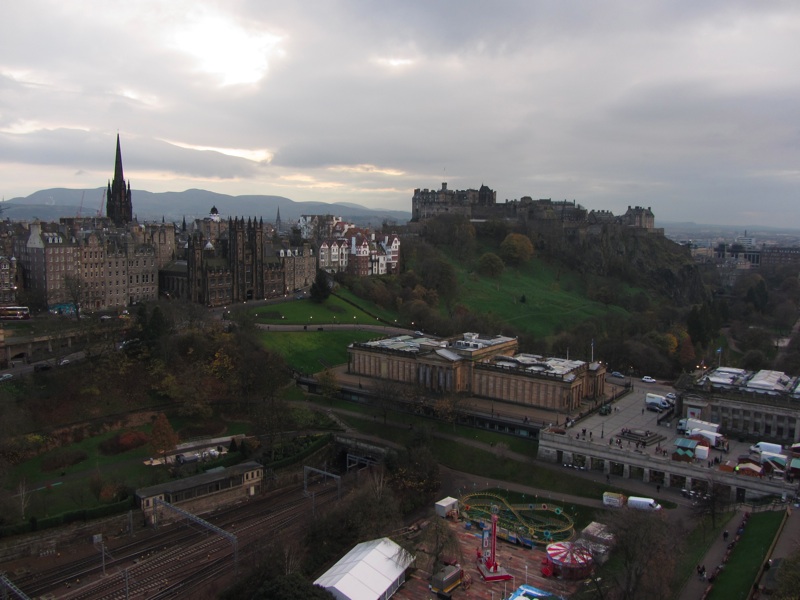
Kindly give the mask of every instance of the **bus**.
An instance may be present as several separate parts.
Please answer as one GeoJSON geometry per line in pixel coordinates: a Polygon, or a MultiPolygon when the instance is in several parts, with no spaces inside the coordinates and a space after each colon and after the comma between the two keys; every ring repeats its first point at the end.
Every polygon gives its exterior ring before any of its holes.
{"type": "Polygon", "coordinates": [[[23,320],[30,319],[30,312],[28,307],[20,306],[7,306],[3,307],[0,307],[0,320],[23,320]]]}

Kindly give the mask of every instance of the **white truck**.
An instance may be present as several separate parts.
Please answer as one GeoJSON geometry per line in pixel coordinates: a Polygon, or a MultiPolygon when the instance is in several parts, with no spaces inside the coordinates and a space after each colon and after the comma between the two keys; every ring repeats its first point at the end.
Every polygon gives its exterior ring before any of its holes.
{"type": "Polygon", "coordinates": [[[632,509],[652,511],[658,511],[662,509],[661,505],[651,498],[630,496],[627,501],[627,506],[632,509]]]}
{"type": "Polygon", "coordinates": [[[758,442],[750,447],[750,451],[754,453],[760,454],[763,452],[769,452],[775,454],[782,454],[782,446],[779,444],[764,442],[758,442]]]}
{"type": "Polygon", "coordinates": [[[711,447],[716,448],[725,448],[726,438],[721,434],[700,429],[693,429],[687,433],[688,436],[700,436],[706,439],[711,447]]]}
{"type": "Polygon", "coordinates": [[[603,502],[604,506],[615,508],[622,508],[626,506],[633,509],[642,510],[649,510],[654,511],[661,510],[661,506],[652,498],[638,497],[633,496],[627,497],[620,493],[608,492],[604,492],[603,497],[603,502]]]}
{"type": "Polygon", "coordinates": [[[603,497],[603,505],[609,507],[618,508],[623,508],[626,504],[626,496],[620,493],[608,492],[604,492],[603,497]]]}
{"type": "Polygon", "coordinates": [[[671,407],[671,405],[664,396],[656,394],[651,393],[647,393],[645,397],[645,401],[646,407],[651,408],[656,408],[660,411],[665,410],[671,407]]]}
{"type": "Polygon", "coordinates": [[[693,418],[680,419],[678,422],[677,429],[679,433],[685,433],[695,429],[699,429],[716,433],[719,433],[720,425],[718,424],[693,418]]]}

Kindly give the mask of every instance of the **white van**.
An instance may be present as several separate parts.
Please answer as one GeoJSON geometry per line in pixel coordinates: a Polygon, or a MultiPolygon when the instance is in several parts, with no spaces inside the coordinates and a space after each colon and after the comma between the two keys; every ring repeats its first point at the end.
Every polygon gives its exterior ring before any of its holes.
{"type": "Polygon", "coordinates": [[[669,409],[671,405],[664,396],[656,394],[647,393],[645,399],[645,403],[647,408],[658,408],[659,411],[669,409]]]}
{"type": "Polygon", "coordinates": [[[662,509],[661,505],[651,498],[632,496],[628,498],[627,507],[640,510],[657,511],[662,509]]]}
{"type": "Polygon", "coordinates": [[[759,442],[749,447],[750,451],[754,453],[768,452],[776,454],[782,454],[782,446],[779,444],[764,442],[759,442]]]}

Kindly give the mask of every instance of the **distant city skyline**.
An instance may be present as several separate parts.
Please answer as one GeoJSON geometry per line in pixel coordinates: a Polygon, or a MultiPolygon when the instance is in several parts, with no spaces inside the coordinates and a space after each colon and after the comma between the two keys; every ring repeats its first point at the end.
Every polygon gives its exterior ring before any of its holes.
{"type": "Polygon", "coordinates": [[[740,0],[555,3],[539,1],[366,3],[336,0],[295,3],[200,2],[143,0],[128,5],[87,0],[71,3],[31,0],[6,5],[0,57],[0,196],[7,200],[52,187],[98,189],[112,177],[116,134],[120,132],[126,180],[136,189],[158,192],[198,188],[229,195],[276,194],[296,201],[351,202],[370,207],[410,211],[414,188],[478,189],[483,183],[497,191],[497,203],[526,196],[575,201],[588,209],[623,213],[628,206],[651,207],[658,221],[708,223],[738,227],[800,227],[800,80],[800,5],[791,2],[757,3],[740,0]]]}

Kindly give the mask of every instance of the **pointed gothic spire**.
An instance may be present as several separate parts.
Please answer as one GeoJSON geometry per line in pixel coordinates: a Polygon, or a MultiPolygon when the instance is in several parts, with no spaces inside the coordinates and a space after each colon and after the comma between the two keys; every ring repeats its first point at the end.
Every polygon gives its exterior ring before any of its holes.
{"type": "Polygon", "coordinates": [[[115,164],[114,181],[116,182],[124,180],[123,171],[122,161],[121,156],[120,137],[118,132],[116,143],[116,157],[115,164]]]}

